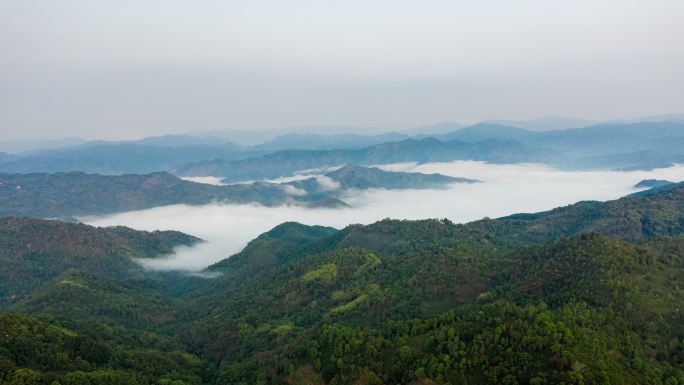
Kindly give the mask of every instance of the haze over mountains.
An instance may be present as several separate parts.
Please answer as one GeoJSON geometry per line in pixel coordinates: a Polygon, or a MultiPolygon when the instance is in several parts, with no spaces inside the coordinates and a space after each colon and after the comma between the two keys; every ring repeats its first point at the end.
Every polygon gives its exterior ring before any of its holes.
{"type": "Polygon", "coordinates": [[[572,169],[648,169],[667,166],[684,161],[684,121],[677,113],[662,117],[652,117],[653,121],[644,120],[591,124],[587,126],[540,130],[540,125],[550,121],[546,127],[554,127],[556,122],[581,123],[573,120],[544,119],[518,124],[535,130],[495,123],[483,123],[466,127],[449,123],[408,130],[404,133],[357,134],[353,131],[328,135],[307,131],[286,133],[255,145],[240,145],[214,136],[172,135],[125,142],[88,142],[75,146],[0,155],[0,172],[49,172],[80,171],[104,174],[144,173],[171,171],[184,176],[217,176],[232,182],[257,178],[273,178],[292,175],[295,171],[352,163],[366,165],[406,162],[477,160],[499,163],[537,162],[572,169]]]}
{"type": "Polygon", "coordinates": [[[684,0],[477,1],[228,1],[0,0],[0,385],[684,385],[684,110],[684,0]]]}
{"type": "Polygon", "coordinates": [[[488,122],[462,127],[449,122],[407,132],[361,135],[352,131],[325,135],[309,132],[287,133],[257,144],[233,144],[217,136],[171,135],[124,142],[95,142],[0,155],[0,383],[101,385],[110,384],[306,384],[323,385],[440,384],[684,384],[683,305],[684,168],[684,124],[678,121],[612,122],[555,130],[567,119],[544,119],[527,123],[488,122]],[[196,183],[204,177],[213,177],[219,184],[196,183]]]}
{"type": "Polygon", "coordinates": [[[452,177],[436,174],[392,172],[352,165],[347,166],[320,176],[284,183],[270,183],[262,182],[217,186],[186,181],[164,172],[141,175],[130,174],[118,176],[97,175],[78,172],[47,174],[40,173],[24,174],[0,174],[0,215],[16,215],[49,218],[55,217],[72,220],[76,217],[109,214],[175,204],[204,205],[212,203],[227,204],[255,203],[270,206],[293,204],[316,207],[330,207],[347,206],[339,197],[350,189],[363,190],[371,188],[398,189],[418,189],[441,188],[454,183],[475,183],[473,179],[452,177]]]}
{"type": "Polygon", "coordinates": [[[288,150],[241,160],[214,160],[185,165],[173,170],[180,175],[219,176],[228,182],[243,180],[248,175],[269,178],[291,175],[294,171],[347,163],[376,164],[407,162],[426,162],[462,160],[479,160],[497,163],[545,163],[571,169],[649,169],[668,166],[684,161],[684,123],[666,122],[657,123],[644,122],[625,124],[603,124],[571,129],[536,132],[514,127],[495,124],[481,124],[460,129],[452,133],[417,140],[413,139],[352,150],[305,151],[288,150]]]}

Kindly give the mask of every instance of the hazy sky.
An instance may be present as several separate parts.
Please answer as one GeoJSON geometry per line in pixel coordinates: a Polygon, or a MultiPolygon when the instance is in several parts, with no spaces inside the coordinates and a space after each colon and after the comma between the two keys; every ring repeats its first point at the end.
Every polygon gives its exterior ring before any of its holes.
{"type": "Polygon", "coordinates": [[[229,128],[255,128],[331,124],[402,127],[448,120],[469,122],[491,118],[525,119],[547,115],[564,115],[591,119],[622,118],[681,111],[684,104],[684,0],[424,0],[420,1],[382,0],[309,1],[289,0],[192,0],[0,0],[0,133],[3,138],[68,136],[120,138],[162,133],[229,128]]]}

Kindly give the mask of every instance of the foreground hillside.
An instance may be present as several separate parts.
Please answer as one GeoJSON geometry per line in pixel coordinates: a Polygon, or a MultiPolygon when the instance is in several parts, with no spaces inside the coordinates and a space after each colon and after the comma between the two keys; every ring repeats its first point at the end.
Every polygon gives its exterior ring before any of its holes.
{"type": "Polygon", "coordinates": [[[73,224],[52,220],[44,220],[28,218],[0,217],[0,266],[2,266],[2,278],[0,282],[0,303],[21,299],[71,268],[83,270],[95,275],[112,279],[123,280],[140,273],[141,269],[132,259],[137,258],[149,258],[171,253],[174,247],[182,245],[192,245],[200,240],[196,238],[176,231],[152,232],[135,231],[124,227],[96,228],[80,224],[73,224]]]}
{"type": "MultiPolygon", "coordinates": [[[[151,288],[94,271],[84,272],[63,267],[60,275],[34,287],[29,296],[14,303],[0,319],[4,333],[0,343],[1,378],[10,383],[39,383],[100,384],[115,383],[278,384],[684,384],[684,184],[608,202],[583,202],[543,213],[518,215],[460,225],[444,220],[402,221],[384,220],[368,226],[354,225],[341,230],[286,222],[252,241],[243,251],[207,269],[220,277],[187,284],[176,281],[151,288]]],[[[155,234],[139,233],[146,240],[155,234]]],[[[54,261],[49,254],[39,258],[54,261]]]]}

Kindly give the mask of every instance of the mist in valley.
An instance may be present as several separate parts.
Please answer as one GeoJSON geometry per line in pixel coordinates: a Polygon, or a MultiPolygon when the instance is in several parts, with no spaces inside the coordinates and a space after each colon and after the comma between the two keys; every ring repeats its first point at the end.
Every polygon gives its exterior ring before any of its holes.
{"type": "MultiPolygon", "coordinates": [[[[369,224],[384,218],[405,219],[445,218],[458,223],[465,223],[485,217],[499,217],[522,212],[539,212],[585,200],[612,200],[637,191],[633,186],[641,180],[653,178],[680,181],[684,172],[684,165],[648,171],[635,171],[627,172],[613,171],[571,172],[537,164],[518,164],[504,165],[470,161],[459,161],[450,163],[398,164],[378,166],[384,170],[434,173],[476,179],[482,183],[456,183],[444,189],[424,190],[391,190],[379,189],[347,191],[343,199],[350,208],[307,208],[299,206],[266,207],[254,204],[215,204],[200,206],[174,205],[101,217],[80,218],[83,222],[97,226],[123,225],[142,230],[178,230],[201,238],[206,241],[192,247],[180,247],[171,255],[159,258],[138,260],[144,267],[155,270],[183,270],[197,272],[212,264],[239,252],[249,241],[283,222],[294,221],[310,225],[322,225],[341,228],[354,223],[369,224]]],[[[208,179],[203,182],[218,183],[217,180],[208,179]]]]}

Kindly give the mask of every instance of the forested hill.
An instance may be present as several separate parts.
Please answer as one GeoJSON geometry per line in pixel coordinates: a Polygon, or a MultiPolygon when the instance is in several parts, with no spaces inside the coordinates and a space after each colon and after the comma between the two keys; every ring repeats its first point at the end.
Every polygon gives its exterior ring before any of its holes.
{"type": "Polygon", "coordinates": [[[98,272],[64,271],[12,307],[30,315],[0,315],[0,325],[13,333],[0,333],[0,362],[5,381],[47,384],[169,383],[218,384],[318,384],[322,385],[391,384],[663,384],[684,385],[684,244],[684,184],[607,202],[584,202],[542,213],[524,214],[461,225],[444,220],[401,221],[388,219],[367,226],[353,225],[341,230],[290,223],[282,224],[251,242],[242,252],[208,269],[221,275],[181,290],[148,289],[98,272]]]}
{"type": "Polygon", "coordinates": [[[59,221],[28,218],[5,217],[0,219],[0,265],[2,269],[0,283],[0,304],[10,303],[23,298],[71,268],[79,269],[102,277],[123,280],[140,273],[141,269],[132,258],[151,258],[171,253],[174,247],[181,245],[191,245],[201,240],[176,231],[150,232],[138,231],[123,227],[97,228],[81,224],[66,223],[59,221]]]}
{"type": "Polygon", "coordinates": [[[326,192],[330,194],[334,191],[342,192],[352,189],[362,190],[374,188],[395,189],[436,189],[443,188],[455,183],[476,183],[478,180],[460,177],[454,177],[438,174],[426,174],[414,172],[397,172],[385,171],[375,167],[366,167],[350,164],[325,174],[323,180],[319,177],[313,177],[302,180],[291,181],[286,184],[308,192],[326,192]]]}
{"type": "Polygon", "coordinates": [[[340,183],[342,189],[359,189],[374,188],[397,189],[405,189],[410,188],[414,189],[435,188],[440,188],[453,183],[473,183],[478,181],[476,180],[459,177],[451,177],[435,173],[431,174],[427,174],[412,172],[395,172],[385,171],[375,167],[364,167],[350,164],[327,174],[328,177],[340,183]]]}
{"type": "Polygon", "coordinates": [[[438,174],[405,173],[383,171],[379,169],[349,165],[327,175],[332,182],[333,186],[323,185],[318,178],[286,183],[270,183],[260,182],[218,186],[187,181],[165,172],[142,175],[130,174],[120,176],[89,174],[78,172],[47,174],[0,174],[0,215],[18,215],[51,218],[69,218],[79,216],[108,214],[118,212],[138,210],[173,204],[199,205],[213,203],[257,203],[269,206],[292,204],[334,207],[347,205],[338,198],[348,189],[387,188],[397,189],[414,188],[439,188],[454,183],[471,183],[475,180],[450,177],[438,174]]]}
{"type": "Polygon", "coordinates": [[[656,188],[670,185],[671,184],[676,183],[667,180],[647,179],[643,180],[642,180],[633,186],[636,188],[656,188]]]}
{"type": "Polygon", "coordinates": [[[51,174],[0,174],[0,215],[19,215],[45,217],[62,217],[107,214],[111,213],[144,209],[164,205],[185,203],[193,205],[206,204],[216,201],[235,203],[259,202],[266,205],[281,204],[304,197],[292,197],[279,185],[262,183],[245,185],[217,186],[186,181],[165,172],[142,175],[132,174],[116,176],[71,172],[51,174]]]}
{"type": "Polygon", "coordinates": [[[241,253],[211,268],[224,274],[191,296],[193,309],[201,315],[184,340],[188,345],[205,348],[205,354],[222,362],[219,376],[224,383],[283,382],[361,384],[439,383],[476,384],[524,383],[625,384],[676,383],[684,379],[684,331],[679,326],[682,322],[684,256],[684,184],[665,193],[626,197],[612,202],[584,202],[548,212],[456,225],[443,221],[383,221],[367,226],[353,226],[331,233],[295,224],[282,225],[254,241],[241,253]],[[276,365],[283,373],[261,369],[276,365]],[[297,234],[292,240],[276,234],[297,234]]]}
{"type": "Polygon", "coordinates": [[[656,237],[679,235],[684,231],[684,183],[677,183],[607,202],[586,201],[545,212],[532,214],[518,214],[494,220],[484,220],[475,222],[471,225],[507,241],[520,244],[539,243],[573,235],[578,233],[597,232],[610,236],[631,240],[643,240],[656,237]]]}

